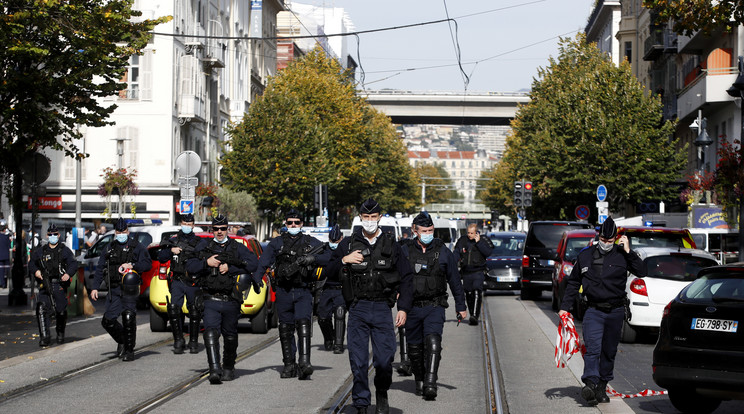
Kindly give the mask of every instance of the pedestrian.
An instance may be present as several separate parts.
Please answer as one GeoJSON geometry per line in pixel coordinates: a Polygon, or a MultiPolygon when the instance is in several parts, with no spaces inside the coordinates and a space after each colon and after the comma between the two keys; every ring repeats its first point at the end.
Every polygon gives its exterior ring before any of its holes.
{"type": "Polygon", "coordinates": [[[106,229],[105,225],[101,224],[98,228],[98,231],[91,231],[90,237],[86,240],[86,247],[91,248],[96,242],[99,239],[106,233],[106,229]]]}
{"type": "Polygon", "coordinates": [[[7,221],[3,219],[0,222],[0,288],[7,288],[8,277],[10,269],[11,238],[7,235],[7,221]]]}
{"type": "MultiPolygon", "coordinates": [[[[411,362],[409,356],[409,352],[408,343],[406,337],[406,331],[405,326],[401,326],[397,328],[398,330],[398,336],[399,348],[400,362],[397,368],[397,371],[400,376],[413,376],[411,362]]],[[[416,239],[406,234],[407,236],[398,241],[401,246],[408,246],[414,244],[416,239]]],[[[412,222],[411,229],[412,235],[416,230],[416,226],[412,222]]]]}
{"type": "MultiPolygon", "coordinates": [[[[333,350],[333,354],[342,354],[344,351],[344,339],[346,324],[346,305],[341,292],[341,283],[339,278],[341,269],[341,265],[340,261],[331,262],[322,269],[321,277],[325,278],[323,285],[319,294],[318,311],[318,321],[324,340],[324,347],[326,351],[333,350]]],[[[331,252],[335,251],[343,237],[343,236],[337,223],[329,233],[329,238],[328,247],[331,252]]]]}
{"type": "Polygon", "coordinates": [[[197,283],[196,275],[189,274],[186,270],[186,262],[195,256],[195,250],[201,239],[193,233],[194,219],[193,214],[180,215],[181,223],[181,228],[176,235],[161,242],[161,248],[158,254],[158,259],[160,263],[170,262],[169,284],[170,299],[166,305],[174,339],[173,350],[175,354],[184,354],[185,342],[183,334],[183,320],[182,309],[185,296],[189,318],[189,342],[188,347],[191,354],[198,354],[198,338],[201,319],[201,310],[195,306],[197,296],[201,295],[201,291],[197,283]]]}
{"type": "Polygon", "coordinates": [[[487,237],[481,237],[476,224],[469,224],[466,236],[462,236],[457,242],[454,250],[455,258],[459,266],[469,314],[470,312],[469,324],[474,326],[478,324],[483,298],[483,286],[487,272],[486,259],[491,253],[494,247],[492,241],[487,237]]]}
{"type": "Polygon", "coordinates": [[[459,320],[467,316],[465,298],[455,257],[442,240],[434,237],[434,222],[428,213],[422,212],[414,218],[416,239],[403,248],[403,252],[413,270],[413,307],[408,313],[405,325],[410,360],[414,376],[417,395],[422,395],[425,400],[435,400],[437,395],[438,368],[441,360],[443,327],[445,320],[445,310],[448,306],[447,284],[455,300],[455,308],[459,320]]]}
{"type": "Polygon", "coordinates": [[[129,236],[129,231],[127,221],[119,217],[114,227],[115,233],[115,239],[106,246],[99,259],[92,286],[91,299],[97,302],[100,287],[105,277],[108,288],[105,305],[105,311],[101,322],[103,327],[117,343],[116,355],[124,361],[133,361],[136,341],[136,305],[139,295],[140,275],[151,269],[152,263],[145,246],[141,244],[134,238],[129,236]],[[122,318],[122,323],[117,322],[120,314],[122,318]]]}
{"type": "Polygon", "coordinates": [[[361,204],[359,211],[362,226],[349,237],[342,240],[334,254],[334,260],[340,260],[344,267],[342,278],[342,292],[348,304],[347,345],[353,380],[352,394],[353,404],[358,413],[366,413],[371,401],[371,395],[368,380],[369,346],[371,338],[375,377],[376,413],[389,413],[388,390],[392,382],[392,365],[396,348],[395,328],[406,324],[406,316],[412,305],[412,275],[410,267],[393,235],[380,230],[381,206],[371,198],[361,204]],[[398,310],[394,322],[391,310],[397,303],[398,310]]]}
{"type": "Polygon", "coordinates": [[[626,316],[627,297],[626,292],[627,271],[639,277],[646,277],[646,268],[639,256],[630,248],[627,236],[623,235],[618,238],[617,229],[613,219],[609,217],[602,223],[599,235],[599,243],[583,249],[579,254],[568,280],[559,315],[566,314],[582,287],[588,303],[588,307],[583,318],[583,332],[586,349],[582,379],[585,385],[580,394],[590,406],[610,401],[605,391],[607,383],[613,379],[614,363],[622,327],[626,316]]]}
{"type": "Polygon", "coordinates": [[[276,283],[276,306],[279,322],[278,328],[284,366],[279,378],[292,378],[296,376],[301,380],[309,379],[314,370],[310,361],[311,353],[310,349],[312,328],[313,297],[310,284],[314,267],[326,266],[332,253],[318,240],[311,236],[302,233],[303,220],[301,214],[295,209],[290,209],[285,215],[286,232],[270,241],[262,253],[258,266],[253,276],[254,280],[260,280],[266,270],[273,265],[276,283]],[[297,335],[296,343],[294,333],[296,329],[297,335]],[[299,354],[296,361],[295,353],[299,354]]]}
{"type": "MultiPolygon", "coordinates": [[[[228,236],[228,220],[224,215],[220,214],[212,219],[213,239],[202,239],[195,249],[195,256],[187,261],[186,270],[189,274],[196,274],[203,292],[204,343],[209,367],[208,381],[212,384],[220,384],[224,381],[231,381],[235,379],[235,365],[238,343],[238,321],[240,314],[240,307],[243,301],[243,291],[250,287],[252,283],[250,275],[256,269],[257,257],[249,248],[228,236]],[[219,337],[224,336],[223,360],[220,364],[219,337]]],[[[260,284],[253,284],[255,293],[260,293],[260,284]]]]}
{"type": "Polygon", "coordinates": [[[49,318],[51,311],[55,312],[56,324],[56,342],[61,345],[65,340],[65,329],[67,318],[67,289],[70,285],[71,276],[77,273],[78,264],[71,250],[60,242],[60,232],[54,223],[47,228],[48,243],[33,250],[31,260],[29,264],[29,271],[34,275],[39,287],[39,295],[36,307],[36,314],[39,330],[40,341],[39,346],[46,347],[51,343],[49,318]]]}

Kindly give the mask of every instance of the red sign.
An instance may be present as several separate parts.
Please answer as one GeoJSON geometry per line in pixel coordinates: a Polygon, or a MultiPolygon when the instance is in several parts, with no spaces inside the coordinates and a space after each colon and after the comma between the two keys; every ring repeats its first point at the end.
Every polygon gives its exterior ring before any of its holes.
{"type": "Polygon", "coordinates": [[[590,212],[589,207],[585,205],[581,205],[576,207],[575,212],[576,219],[585,220],[589,217],[590,212]]]}
{"type": "MultiPolygon", "coordinates": [[[[38,208],[41,210],[62,210],[62,196],[57,196],[55,197],[37,197],[38,208]]],[[[32,203],[33,197],[28,197],[27,205],[27,209],[33,209],[32,203]]]]}

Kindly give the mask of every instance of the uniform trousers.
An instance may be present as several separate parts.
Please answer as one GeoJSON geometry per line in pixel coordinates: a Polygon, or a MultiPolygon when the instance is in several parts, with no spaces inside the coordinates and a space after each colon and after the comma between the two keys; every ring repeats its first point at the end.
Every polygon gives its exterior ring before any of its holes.
{"type": "Polygon", "coordinates": [[[228,300],[224,301],[205,298],[204,305],[203,320],[205,331],[212,329],[219,331],[224,336],[237,336],[238,332],[238,321],[240,314],[240,303],[234,300],[228,300]]]}
{"type": "Polygon", "coordinates": [[[468,292],[476,290],[482,290],[484,285],[485,277],[485,270],[477,270],[479,271],[464,273],[462,275],[463,283],[463,287],[464,291],[468,292]]]}
{"type": "Polygon", "coordinates": [[[581,381],[589,380],[596,384],[601,380],[609,382],[614,378],[613,369],[622,327],[625,317],[625,308],[621,306],[614,309],[608,313],[592,308],[587,309],[583,321],[583,332],[586,351],[584,358],[584,370],[581,381]]]}
{"type": "Polygon", "coordinates": [[[429,335],[436,334],[441,337],[443,333],[443,328],[445,320],[445,310],[442,306],[434,305],[420,307],[414,306],[407,316],[405,326],[406,334],[406,338],[409,344],[422,344],[425,337],[429,335]]]}
{"type": "Polygon", "coordinates": [[[116,320],[124,310],[131,310],[136,316],[136,308],[137,296],[122,296],[122,291],[120,286],[118,286],[110,289],[107,295],[105,309],[103,317],[110,320],[116,320]]]}
{"type": "Polygon", "coordinates": [[[347,308],[340,288],[336,288],[324,286],[319,299],[317,310],[318,318],[321,319],[329,319],[333,317],[335,309],[339,307],[347,308]]]}
{"type": "Polygon", "coordinates": [[[57,313],[63,313],[66,309],[68,304],[67,297],[67,293],[66,289],[63,289],[58,281],[52,281],[52,293],[55,300],[56,308],[52,310],[51,300],[49,296],[48,290],[46,288],[40,289],[39,294],[39,301],[45,304],[46,309],[51,310],[57,313]]]}

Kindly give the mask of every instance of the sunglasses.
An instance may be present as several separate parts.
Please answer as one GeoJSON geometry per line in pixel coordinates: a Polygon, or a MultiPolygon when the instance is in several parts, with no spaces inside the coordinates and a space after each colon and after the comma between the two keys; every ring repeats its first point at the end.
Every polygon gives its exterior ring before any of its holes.
{"type": "Polygon", "coordinates": [[[224,227],[213,227],[213,230],[216,231],[227,231],[228,228],[226,226],[224,227]]]}
{"type": "Polygon", "coordinates": [[[47,236],[52,236],[54,235],[59,236],[59,233],[47,233],[47,236]]]}
{"type": "Polygon", "coordinates": [[[286,221],[287,225],[298,225],[302,223],[300,220],[288,220],[286,221]]]}

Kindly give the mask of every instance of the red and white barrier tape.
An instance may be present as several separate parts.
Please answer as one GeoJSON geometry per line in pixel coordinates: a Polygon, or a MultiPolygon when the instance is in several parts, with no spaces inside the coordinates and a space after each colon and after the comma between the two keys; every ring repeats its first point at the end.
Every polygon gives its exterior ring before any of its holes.
{"type": "Polygon", "coordinates": [[[666,390],[660,391],[645,389],[639,393],[633,394],[624,394],[620,393],[608,386],[606,390],[607,394],[611,397],[630,398],[644,397],[651,396],[666,395],[669,393],[666,390]]]}

